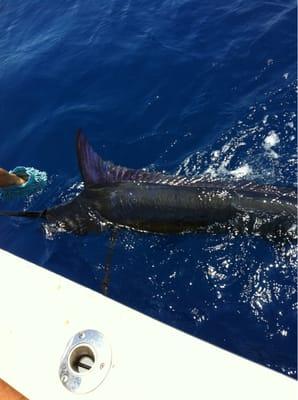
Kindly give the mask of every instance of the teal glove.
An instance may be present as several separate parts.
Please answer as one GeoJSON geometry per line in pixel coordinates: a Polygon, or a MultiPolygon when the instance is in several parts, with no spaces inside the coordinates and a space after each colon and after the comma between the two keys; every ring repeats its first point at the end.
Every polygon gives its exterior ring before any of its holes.
{"type": "Polygon", "coordinates": [[[22,178],[28,179],[24,184],[11,186],[4,188],[0,188],[0,199],[5,200],[15,199],[15,198],[28,196],[37,192],[41,190],[46,186],[47,182],[47,176],[46,172],[40,171],[35,169],[31,167],[25,167],[19,166],[9,172],[15,174],[22,178]]]}

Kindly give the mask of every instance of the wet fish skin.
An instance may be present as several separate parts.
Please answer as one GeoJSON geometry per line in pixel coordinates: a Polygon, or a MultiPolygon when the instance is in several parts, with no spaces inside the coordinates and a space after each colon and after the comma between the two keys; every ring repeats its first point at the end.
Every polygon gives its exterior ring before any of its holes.
{"type": "Polygon", "coordinates": [[[36,218],[41,218],[60,229],[80,234],[97,233],[109,228],[124,228],[163,234],[191,232],[253,234],[276,238],[295,237],[297,228],[297,193],[295,188],[282,188],[271,185],[261,185],[251,182],[237,182],[207,181],[199,177],[188,178],[181,176],[173,176],[158,172],[152,172],[140,169],[135,170],[115,165],[109,161],[105,161],[94,151],[81,131],[77,133],[77,151],[79,167],[84,181],[84,189],[73,201],[42,211],[3,211],[0,215],[36,218]]]}
{"type": "Polygon", "coordinates": [[[294,192],[265,190],[263,185],[259,190],[250,191],[232,188],[224,190],[216,184],[212,187],[209,182],[206,188],[202,183],[198,187],[192,186],[175,186],[171,185],[123,182],[117,184],[102,186],[95,185],[87,188],[76,198],[70,203],[47,210],[46,215],[47,221],[53,223],[59,222],[63,229],[82,234],[87,233],[100,232],[104,227],[124,227],[142,231],[165,234],[170,233],[196,232],[227,233],[233,230],[242,233],[266,235],[271,234],[285,234],[295,222],[295,211],[294,192]]]}

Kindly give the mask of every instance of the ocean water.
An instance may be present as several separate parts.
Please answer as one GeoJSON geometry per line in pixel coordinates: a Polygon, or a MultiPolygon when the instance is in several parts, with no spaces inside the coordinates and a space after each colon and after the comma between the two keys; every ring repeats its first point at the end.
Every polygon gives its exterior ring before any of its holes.
{"type": "MultiPolygon", "coordinates": [[[[296,184],[296,0],[249,1],[133,0],[72,1],[2,0],[0,6],[0,115],[1,129],[0,166],[11,169],[18,165],[32,166],[48,172],[49,182],[45,190],[28,198],[0,203],[1,209],[43,209],[73,198],[82,188],[74,147],[75,132],[80,126],[103,158],[133,168],[143,167],[191,176],[204,174],[217,179],[248,179],[260,182],[291,186],[296,184]]],[[[198,235],[159,236],[122,231],[115,247],[109,294],[112,298],[188,333],[292,377],[296,377],[297,301],[296,249],[288,245],[282,248],[260,238],[198,235]]],[[[103,275],[103,265],[108,246],[108,234],[79,237],[72,234],[52,234],[37,221],[2,218],[0,222],[0,247],[98,291],[103,275]]]]}

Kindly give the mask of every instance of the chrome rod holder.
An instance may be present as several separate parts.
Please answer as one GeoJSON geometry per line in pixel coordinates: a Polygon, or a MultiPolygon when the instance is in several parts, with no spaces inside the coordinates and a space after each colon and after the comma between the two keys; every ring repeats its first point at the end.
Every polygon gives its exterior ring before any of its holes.
{"type": "Polygon", "coordinates": [[[106,377],[111,367],[112,361],[112,356],[111,349],[103,334],[98,331],[89,329],[80,332],[73,336],[68,343],[62,357],[59,369],[59,376],[62,383],[70,392],[81,394],[89,393],[97,388],[103,381],[106,377]]]}

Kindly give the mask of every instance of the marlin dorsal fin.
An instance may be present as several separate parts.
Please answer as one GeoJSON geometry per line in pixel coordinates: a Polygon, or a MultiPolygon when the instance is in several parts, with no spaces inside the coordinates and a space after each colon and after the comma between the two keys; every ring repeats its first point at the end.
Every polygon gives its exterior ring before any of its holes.
{"type": "Polygon", "coordinates": [[[149,182],[157,182],[158,179],[162,179],[165,175],[161,173],[154,173],[142,170],[143,169],[130,169],[125,167],[117,166],[108,161],[104,161],[93,149],[88,142],[81,130],[79,130],[77,134],[77,153],[79,165],[82,177],[86,186],[97,185],[105,186],[110,184],[128,181],[133,181],[138,182],[142,181],[149,182]]]}
{"type": "Polygon", "coordinates": [[[103,168],[103,161],[101,158],[93,149],[89,144],[86,138],[80,128],[77,133],[76,141],[77,147],[77,154],[80,171],[84,182],[87,186],[98,183],[105,184],[105,178],[103,168]]]}
{"type": "Polygon", "coordinates": [[[140,169],[132,169],[116,165],[111,162],[103,160],[93,149],[88,142],[81,130],[79,130],[77,134],[77,153],[79,165],[82,177],[86,186],[97,185],[106,186],[110,184],[131,181],[129,182],[164,184],[182,186],[199,186],[201,179],[197,177],[195,178],[190,178],[183,176],[176,175],[174,176],[165,174],[161,172],[153,172],[140,169]]]}

